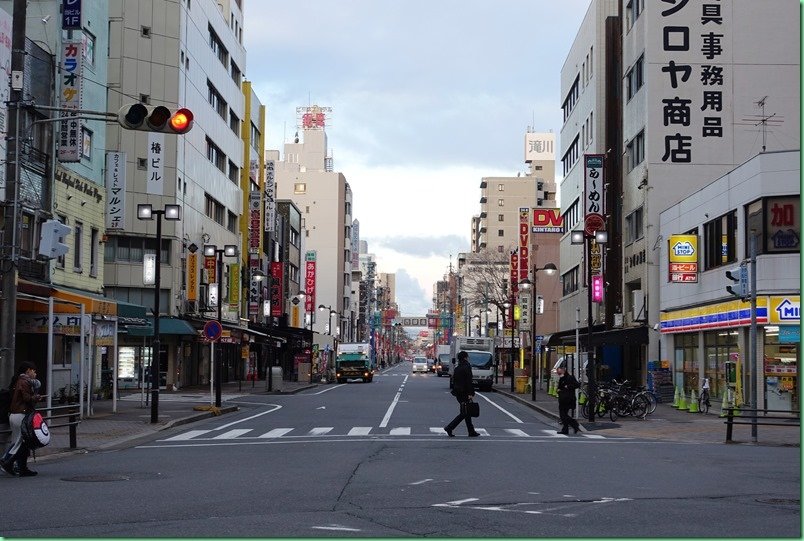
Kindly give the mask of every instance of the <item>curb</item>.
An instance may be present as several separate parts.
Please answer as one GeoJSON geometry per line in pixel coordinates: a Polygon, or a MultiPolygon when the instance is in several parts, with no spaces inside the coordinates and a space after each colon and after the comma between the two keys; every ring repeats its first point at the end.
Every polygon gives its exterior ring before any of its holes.
{"type": "Polygon", "coordinates": [[[555,412],[547,410],[539,405],[507,391],[503,391],[494,387],[491,389],[495,392],[513,399],[522,404],[536,410],[542,414],[551,418],[557,421],[560,421],[560,416],[555,412]]]}

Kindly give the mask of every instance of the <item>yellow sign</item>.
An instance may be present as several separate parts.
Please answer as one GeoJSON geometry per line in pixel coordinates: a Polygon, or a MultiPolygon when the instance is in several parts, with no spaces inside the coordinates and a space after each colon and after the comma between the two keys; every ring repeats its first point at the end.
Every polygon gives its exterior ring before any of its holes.
{"type": "Polygon", "coordinates": [[[197,301],[198,295],[198,255],[194,253],[189,253],[187,261],[187,301],[197,301]]]}
{"type": "Polygon", "coordinates": [[[239,306],[240,300],[240,263],[233,263],[229,265],[229,303],[230,307],[235,308],[239,306]]]}
{"type": "Polygon", "coordinates": [[[697,263],[698,259],[698,239],[697,235],[671,235],[669,241],[669,263],[697,263]]]}
{"type": "Polygon", "coordinates": [[[769,296],[769,303],[768,311],[769,319],[769,323],[773,325],[789,325],[800,326],[800,296],[795,295],[789,296],[769,296]]]}

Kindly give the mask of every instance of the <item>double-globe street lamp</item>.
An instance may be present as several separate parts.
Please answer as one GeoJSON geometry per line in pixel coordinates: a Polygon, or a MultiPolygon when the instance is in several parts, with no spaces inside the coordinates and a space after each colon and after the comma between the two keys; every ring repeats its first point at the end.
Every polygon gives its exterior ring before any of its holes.
{"type": "MultiPolygon", "coordinates": [[[[223,256],[232,257],[237,257],[238,253],[236,245],[224,245],[223,249],[218,249],[216,245],[208,244],[203,246],[203,252],[206,257],[217,256],[216,270],[217,284],[217,293],[216,297],[217,307],[217,322],[222,325],[223,284],[222,286],[223,264],[223,256]]],[[[214,340],[211,344],[211,354],[214,373],[215,401],[215,407],[221,407],[221,365],[220,356],[215,359],[214,352],[214,340]]]]}
{"type": "Polygon", "coordinates": [[[584,252],[587,263],[587,315],[588,325],[587,348],[587,367],[589,408],[588,409],[589,421],[594,423],[596,412],[597,393],[596,384],[596,372],[595,351],[592,345],[593,324],[592,311],[592,304],[595,287],[601,288],[600,294],[602,295],[602,276],[598,277],[598,285],[593,285],[591,253],[592,241],[601,245],[607,243],[608,236],[606,231],[595,231],[591,234],[584,230],[572,230],[571,235],[571,244],[577,245],[584,244],[584,252]]]}
{"type": "MultiPolygon", "coordinates": [[[[525,291],[532,289],[531,303],[532,307],[531,336],[531,360],[530,364],[531,380],[531,396],[532,402],[536,400],[535,380],[536,372],[535,360],[538,354],[536,344],[536,316],[541,313],[538,304],[538,297],[536,289],[537,275],[538,271],[543,271],[549,275],[555,274],[558,270],[555,264],[551,262],[542,267],[536,267],[534,264],[533,273],[534,282],[526,278],[520,282],[519,286],[525,291]]],[[[539,383],[541,389],[541,361],[539,364],[539,383]]]]}
{"type": "Polygon", "coordinates": [[[141,220],[152,220],[156,215],[156,245],[154,283],[154,335],[151,362],[151,423],[158,423],[158,415],[159,371],[161,352],[160,327],[160,291],[161,287],[162,221],[163,215],[166,220],[177,221],[181,219],[181,206],[174,204],[166,204],[162,210],[154,210],[152,204],[137,204],[137,217],[141,220]]]}
{"type": "Polygon", "coordinates": [[[514,330],[513,303],[507,300],[502,303],[503,311],[503,332],[504,330],[505,324],[508,320],[507,316],[510,311],[511,315],[511,344],[509,350],[509,355],[511,366],[511,392],[514,393],[514,364],[513,366],[514,358],[514,330]]]}

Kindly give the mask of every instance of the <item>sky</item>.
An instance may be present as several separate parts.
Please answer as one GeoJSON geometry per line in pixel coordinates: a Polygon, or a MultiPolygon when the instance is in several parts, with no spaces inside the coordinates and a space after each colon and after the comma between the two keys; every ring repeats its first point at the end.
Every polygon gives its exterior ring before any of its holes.
{"type": "Polygon", "coordinates": [[[248,55],[245,74],[267,111],[267,149],[284,150],[284,143],[292,141],[300,122],[295,108],[316,105],[333,108],[327,116],[327,138],[335,170],[343,173],[353,192],[353,218],[360,222],[360,235],[376,258],[378,272],[396,273],[397,300],[402,316],[423,316],[433,305],[433,285],[447,274],[461,252],[470,252],[471,217],[480,214],[481,177],[512,176],[527,170],[524,160],[524,139],[526,131],[561,133],[560,70],[591,0],[245,0],[244,5],[244,44],[248,55]]]}

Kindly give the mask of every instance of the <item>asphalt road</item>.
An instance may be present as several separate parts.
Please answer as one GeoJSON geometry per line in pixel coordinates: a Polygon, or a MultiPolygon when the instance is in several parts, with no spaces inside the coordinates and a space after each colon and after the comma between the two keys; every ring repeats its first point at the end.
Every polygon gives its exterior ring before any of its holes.
{"type": "Polygon", "coordinates": [[[474,423],[484,436],[469,439],[462,425],[452,439],[440,430],[457,412],[457,403],[449,393],[447,378],[410,373],[410,363],[402,363],[366,384],[331,385],[288,396],[255,395],[239,399],[240,412],[168,430],[129,448],[68,457],[37,465],[41,475],[31,478],[0,477],[0,490],[5,496],[0,511],[0,535],[18,537],[251,537],[394,537],[417,536],[454,537],[673,537],[800,537],[800,448],[671,442],[594,434],[556,436],[554,422],[499,394],[481,394],[481,417],[474,423]]]}

